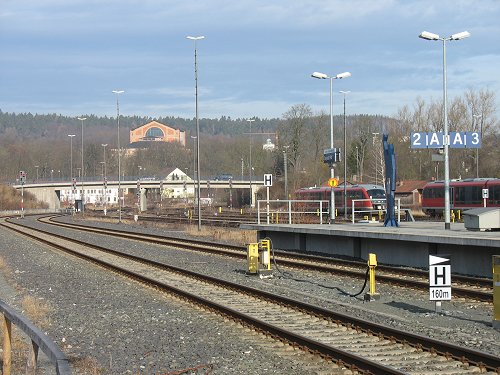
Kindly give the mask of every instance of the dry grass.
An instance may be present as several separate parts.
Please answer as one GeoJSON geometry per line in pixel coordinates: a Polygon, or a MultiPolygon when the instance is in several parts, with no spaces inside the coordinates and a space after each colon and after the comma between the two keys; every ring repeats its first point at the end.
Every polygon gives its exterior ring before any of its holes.
{"type": "Polygon", "coordinates": [[[224,241],[233,242],[238,245],[243,245],[247,244],[251,242],[255,242],[257,237],[257,232],[254,230],[242,230],[235,228],[230,228],[212,227],[202,226],[201,231],[199,231],[197,225],[187,225],[185,231],[187,235],[209,238],[213,240],[218,241],[222,240],[224,241]]]}
{"type": "Polygon", "coordinates": [[[48,302],[42,299],[38,299],[32,296],[25,296],[22,301],[21,304],[23,310],[22,313],[28,317],[38,328],[42,330],[48,328],[51,322],[49,314],[53,309],[48,302]]]}
{"type": "MultiPolygon", "coordinates": [[[[16,190],[12,187],[4,185],[0,185],[0,210],[19,210],[21,207],[21,191],[16,190]]],[[[44,208],[48,208],[48,204],[42,202],[38,202],[34,196],[28,192],[24,190],[24,208],[27,209],[44,208]]]]}

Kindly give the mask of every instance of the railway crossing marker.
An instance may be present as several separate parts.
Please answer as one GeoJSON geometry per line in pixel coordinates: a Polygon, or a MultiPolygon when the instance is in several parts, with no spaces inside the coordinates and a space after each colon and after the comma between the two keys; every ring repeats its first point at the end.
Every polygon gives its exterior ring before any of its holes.
{"type": "Polygon", "coordinates": [[[451,267],[450,260],[448,255],[439,256],[429,255],[429,299],[436,302],[435,309],[437,313],[441,312],[441,301],[446,300],[451,300],[451,267]]]}

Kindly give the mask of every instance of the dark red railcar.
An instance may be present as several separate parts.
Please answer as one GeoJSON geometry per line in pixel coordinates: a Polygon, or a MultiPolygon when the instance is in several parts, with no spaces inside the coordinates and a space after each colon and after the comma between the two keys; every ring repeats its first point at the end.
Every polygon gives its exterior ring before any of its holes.
{"type": "MultiPolygon", "coordinates": [[[[500,207],[500,179],[490,178],[475,178],[477,179],[454,180],[450,181],[450,208],[462,210],[484,206],[486,200],[486,207],[500,207]],[[488,189],[488,198],[483,199],[483,189],[488,189]]],[[[442,214],[444,207],[444,181],[434,181],[426,184],[423,189],[422,204],[422,209],[427,213],[431,215],[442,214]]]]}

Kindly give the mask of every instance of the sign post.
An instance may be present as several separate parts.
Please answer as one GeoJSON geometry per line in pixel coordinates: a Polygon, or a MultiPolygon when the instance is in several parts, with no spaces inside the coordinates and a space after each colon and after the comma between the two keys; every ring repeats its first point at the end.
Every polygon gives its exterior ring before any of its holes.
{"type": "Polygon", "coordinates": [[[489,189],[482,189],[483,206],[484,207],[488,206],[487,205],[487,200],[489,197],[489,189]]]}
{"type": "Polygon", "coordinates": [[[270,224],[269,209],[269,189],[272,185],[272,182],[273,178],[272,174],[264,174],[264,186],[266,186],[267,194],[266,214],[267,218],[267,224],[270,224]]]}
{"type": "Polygon", "coordinates": [[[451,300],[451,267],[450,260],[448,255],[438,256],[429,255],[429,297],[430,301],[435,301],[435,311],[439,314],[441,311],[441,301],[446,300],[451,300]]]}

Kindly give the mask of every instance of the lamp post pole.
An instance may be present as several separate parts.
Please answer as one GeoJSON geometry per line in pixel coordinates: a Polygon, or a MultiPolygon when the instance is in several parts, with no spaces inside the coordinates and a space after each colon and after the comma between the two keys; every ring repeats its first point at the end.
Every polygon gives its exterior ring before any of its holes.
{"type": "Polygon", "coordinates": [[[197,136],[191,136],[191,137],[193,140],[193,149],[192,153],[193,159],[193,184],[194,198],[196,202],[197,200],[196,181],[196,146],[195,141],[196,143],[197,136]]]}
{"type": "Polygon", "coordinates": [[[284,148],[283,152],[284,158],[284,166],[285,190],[285,200],[288,200],[288,185],[287,166],[288,162],[287,161],[287,150],[289,147],[289,145],[282,147],[284,148]]]}
{"type": "Polygon", "coordinates": [[[82,174],[81,181],[81,187],[82,191],[81,195],[82,207],[82,215],[84,215],[85,211],[84,207],[85,205],[84,183],[84,175],[85,177],[84,170],[84,135],[83,131],[84,125],[84,121],[88,118],[84,117],[77,117],[79,118],[77,119],[81,121],[81,173],[82,174]]]}
{"type": "Polygon", "coordinates": [[[36,171],[36,180],[38,183],[39,173],[38,175],[39,167],[38,165],[35,165],[36,171]]]}
{"type": "MultiPolygon", "coordinates": [[[[376,149],[375,152],[375,184],[378,185],[378,155],[376,149]]],[[[379,141],[378,140],[378,138],[379,132],[372,132],[373,137],[372,140],[372,145],[375,145],[375,140],[379,141]]]]}
{"type": "Polygon", "coordinates": [[[75,137],[75,134],[71,134],[67,136],[70,137],[70,180],[74,179],[73,178],[73,152],[72,154],[73,147],[72,145],[73,141],[73,137],[75,137]]]}
{"type": "Polygon", "coordinates": [[[120,130],[119,99],[119,95],[125,92],[122,90],[114,90],[112,91],[116,96],[117,119],[117,137],[118,159],[118,201],[119,223],[123,222],[122,221],[122,210],[121,177],[121,158],[120,135],[120,130]]]}
{"type": "Polygon", "coordinates": [[[344,184],[343,188],[344,198],[344,220],[347,221],[347,197],[346,192],[347,170],[347,155],[346,128],[346,94],[350,93],[350,91],[341,91],[339,92],[343,94],[343,107],[344,111],[343,116],[343,120],[344,142],[344,176],[344,184]]]}
{"type": "MultiPolygon", "coordinates": [[[[318,72],[313,72],[311,77],[319,79],[330,79],[330,148],[333,149],[333,79],[341,79],[346,78],[351,76],[350,72],[341,73],[331,77],[326,74],[318,72]]],[[[334,193],[334,189],[332,186],[331,190],[330,203],[330,221],[332,224],[335,220],[335,206],[334,193]]],[[[333,161],[330,167],[330,177],[333,178],[335,177],[334,165],[333,161]]]]}
{"type": "Polygon", "coordinates": [[[445,230],[450,230],[450,192],[449,186],[450,182],[449,171],[449,131],[448,126],[447,103],[447,83],[446,60],[446,41],[455,40],[460,40],[469,37],[470,33],[466,31],[454,34],[447,38],[441,38],[439,35],[425,31],[423,31],[419,36],[420,38],[434,41],[441,40],[443,43],[443,126],[444,140],[443,144],[444,148],[444,162],[445,166],[444,171],[444,186],[445,214],[444,212],[445,220],[445,230]]]}
{"type": "Polygon", "coordinates": [[[249,136],[249,164],[249,176],[250,196],[250,207],[253,208],[254,206],[253,202],[252,183],[252,122],[256,121],[254,120],[256,119],[248,119],[246,120],[249,124],[250,129],[249,136]]]}
{"type": "Polygon", "coordinates": [[[195,75],[195,101],[196,123],[196,145],[197,175],[197,199],[198,221],[198,231],[201,231],[201,201],[200,174],[200,132],[199,128],[198,107],[198,79],[197,56],[197,41],[206,38],[203,36],[187,36],[187,39],[194,40],[194,53],[195,75]]]}
{"type": "Polygon", "coordinates": [[[104,168],[103,177],[105,180],[107,175],[106,166],[106,147],[109,145],[107,144],[102,144],[103,150],[103,158],[104,168]]]}
{"type": "MultiPolygon", "coordinates": [[[[479,178],[479,148],[476,148],[476,178],[479,178]]],[[[480,118],[482,118],[482,114],[473,114],[473,123],[474,121],[473,127],[475,131],[477,127],[477,120],[475,119],[480,118]]],[[[482,138],[482,119],[481,119],[481,123],[480,134],[481,140],[482,138]]]]}

